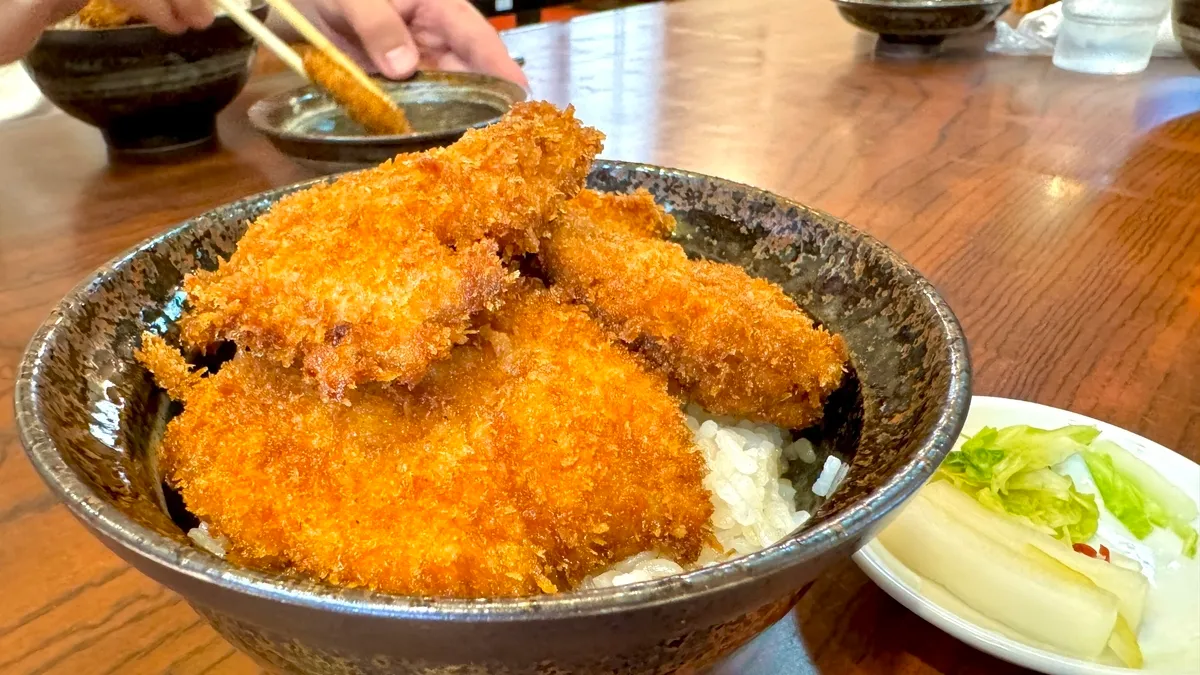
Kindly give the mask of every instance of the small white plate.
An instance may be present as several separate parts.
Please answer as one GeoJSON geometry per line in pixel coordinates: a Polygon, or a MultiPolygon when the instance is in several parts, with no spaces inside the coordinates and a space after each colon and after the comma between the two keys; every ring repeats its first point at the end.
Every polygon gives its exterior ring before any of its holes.
{"type": "MultiPolygon", "coordinates": [[[[921,592],[919,578],[895,559],[875,540],[854,555],[854,560],[865,573],[889,595],[922,618],[972,647],[1009,662],[1051,675],[1128,675],[1137,671],[1122,667],[1099,664],[1061,655],[1023,641],[1016,635],[995,624],[989,627],[987,621],[950,597],[935,602],[921,592]]],[[[964,428],[964,436],[972,435],[984,426],[1001,427],[1019,424],[1051,429],[1073,424],[1092,425],[1101,430],[1101,437],[1123,446],[1178,486],[1195,501],[1200,502],[1200,466],[1179,454],[1121,428],[1071,412],[1024,401],[975,395],[964,428]]],[[[1124,554],[1138,559],[1148,576],[1154,575],[1155,557],[1146,545],[1137,541],[1103,507],[1102,500],[1096,497],[1102,513],[1098,536],[1124,554]]],[[[1095,493],[1094,485],[1072,473],[1080,490],[1095,493]]],[[[1189,606],[1200,607],[1200,595],[1189,606]]],[[[1164,672],[1190,672],[1173,668],[1164,672]]]]}

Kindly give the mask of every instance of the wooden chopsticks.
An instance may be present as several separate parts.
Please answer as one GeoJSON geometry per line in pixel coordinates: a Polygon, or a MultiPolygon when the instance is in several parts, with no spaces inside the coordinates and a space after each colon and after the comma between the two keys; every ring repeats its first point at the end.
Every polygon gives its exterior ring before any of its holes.
{"type": "MultiPolygon", "coordinates": [[[[390,97],[351,59],[340,50],[287,0],[266,0],[267,4],[286,22],[290,25],[310,44],[339,66],[362,87],[383,101],[391,101],[390,97]]],[[[312,79],[305,69],[301,56],[246,10],[239,0],[214,0],[215,4],[226,11],[233,20],[283,60],[286,65],[308,80],[312,79]]]]}
{"type": "Polygon", "coordinates": [[[362,86],[383,101],[391,101],[390,97],[351,59],[340,50],[287,0],[266,0],[269,5],[311,45],[322,52],[330,59],[340,66],[355,80],[362,86]]]}
{"type": "Polygon", "coordinates": [[[411,133],[412,128],[402,108],[371,78],[352,60],[341,51],[286,0],[266,0],[268,4],[282,19],[293,27],[310,45],[301,54],[281,40],[240,4],[244,0],[212,0],[215,6],[225,10],[233,20],[274,53],[291,69],[324,91],[345,113],[347,117],[363,126],[368,133],[386,135],[399,135],[411,133]]]}
{"type": "Polygon", "coordinates": [[[273,33],[251,13],[247,10],[240,0],[213,0],[215,5],[226,12],[234,22],[240,26],[281,59],[285,65],[307,80],[311,79],[305,69],[301,56],[285,42],[273,33]]]}

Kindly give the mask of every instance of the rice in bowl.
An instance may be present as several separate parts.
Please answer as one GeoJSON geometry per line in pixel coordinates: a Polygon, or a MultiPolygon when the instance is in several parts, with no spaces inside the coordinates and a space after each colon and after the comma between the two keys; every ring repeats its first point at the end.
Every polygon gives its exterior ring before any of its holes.
{"type": "MultiPolygon", "coordinates": [[[[804,438],[793,438],[791,432],[772,425],[712,415],[695,404],[689,404],[685,411],[685,420],[706,463],[705,487],[709,490],[714,508],[712,519],[713,534],[723,551],[707,546],[691,569],[715,564],[763,549],[781,540],[806,523],[812,514],[796,508],[797,487],[787,476],[793,463],[815,464],[817,457],[812,443],[804,438]]],[[[673,561],[650,552],[644,552],[619,562],[606,571],[584,581],[580,588],[607,588],[656,579],[684,572],[685,568],[673,561]]],[[[848,468],[837,458],[830,455],[814,486],[828,486],[822,497],[832,493],[848,468]]]]}

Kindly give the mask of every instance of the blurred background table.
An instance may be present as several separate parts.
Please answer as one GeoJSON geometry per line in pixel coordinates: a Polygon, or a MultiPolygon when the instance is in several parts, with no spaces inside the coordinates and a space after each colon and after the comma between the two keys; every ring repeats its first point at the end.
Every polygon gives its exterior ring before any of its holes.
{"type": "MultiPolygon", "coordinates": [[[[986,56],[977,40],[952,45],[935,61],[895,61],[876,56],[873,38],[846,26],[826,0],[688,0],[595,14],[571,21],[516,29],[505,36],[515,54],[524,56],[536,96],[577,107],[581,118],[608,133],[605,156],[686,168],[761,186],[838,215],[894,247],[941,288],[965,326],[973,352],[977,393],[1033,400],[1105,419],[1200,459],[1200,115],[1200,76],[1183,60],[1155,61],[1143,76],[1097,79],[1055,70],[1048,60],[986,56]]],[[[244,110],[257,97],[294,84],[293,76],[259,71],[244,94],[221,118],[222,151],[187,164],[155,167],[110,167],[98,132],[54,110],[0,125],[0,441],[0,673],[163,673],[224,675],[257,672],[253,664],[222,641],[181,600],[122,564],[56,504],[23,456],[12,421],[11,384],[19,357],[35,327],[70,286],[118,252],[184,218],[251,193],[309,177],[248,128],[244,110]]],[[[1017,669],[973,651],[921,621],[884,595],[846,560],[813,585],[790,617],[720,670],[724,673],[1009,673],[1017,669]]]]}

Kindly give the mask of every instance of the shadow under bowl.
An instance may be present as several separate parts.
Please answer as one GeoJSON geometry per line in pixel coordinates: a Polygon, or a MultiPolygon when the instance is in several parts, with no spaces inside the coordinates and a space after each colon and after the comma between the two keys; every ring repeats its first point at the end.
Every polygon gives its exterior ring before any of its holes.
{"type": "Polygon", "coordinates": [[[331,173],[374,166],[401,153],[417,152],[454,143],[469,129],[487,126],[502,117],[514,104],[525,100],[528,94],[516,83],[484,74],[432,71],[424,71],[405,81],[378,80],[379,84],[403,109],[413,128],[413,133],[398,135],[369,135],[360,125],[346,117],[342,109],[322,91],[310,85],[272,95],[253,104],[248,112],[251,124],[268,138],[275,147],[298,162],[323,173],[331,173]]]}
{"type": "Polygon", "coordinates": [[[948,37],[980,30],[992,23],[1010,7],[1010,0],[835,0],[842,17],[851,24],[863,30],[878,34],[883,41],[894,44],[929,46],[939,45],[948,37]]]}
{"type": "Polygon", "coordinates": [[[128,563],[181,595],[224,636],[263,664],[286,672],[373,675],[457,673],[523,675],[566,672],[587,675],[662,673],[707,666],[738,648],[790,611],[800,591],[831,563],[849,556],[926,481],[952,447],[968,410],[971,380],[967,348],[957,320],[931,285],[885,245],[839,220],[762,190],[712,177],[646,165],[602,161],[590,172],[590,187],[615,193],[647,188],[680,222],[678,240],[691,255],[741,265],[752,275],[772,280],[822,323],[845,337],[855,375],[831,398],[822,427],[811,432],[819,453],[843,457],[851,469],[840,487],[803,528],[758,553],[676,576],[615,588],[522,598],[471,600],[391,596],[241,567],[195,547],[167,510],[153,446],[172,405],[132,355],[143,331],[169,332],[184,310],[181,280],[197,268],[212,269],[234,250],[248,223],[281,197],[312,182],[266,192],[200,215],[112,260],[69,293],[33,337],[21,364],[15,388],[16,420],[26,452],[45,481],[85,526],[128,563]]]}
{"type": "MultiPolygon", "coordinates": [[[[156,162],[175,161],[216,147],[216,115],[234,99],[248,81],[255,48],[254,40],[227,16],[218,16],[208,29],[175,35],[165,34],[147,23],[107,29],[52,29],[44,32],[23,63],[45,97],[71,116],[100,128],[113,159],[156,162]]],[[[251,10],[260,20],[267,15],[267,6],[260,2],[251,10]]]]}

